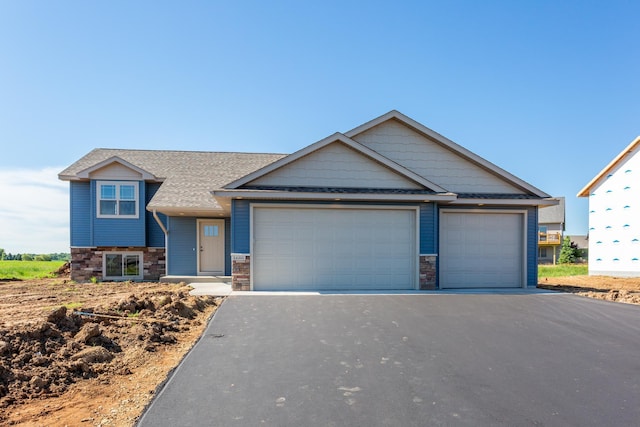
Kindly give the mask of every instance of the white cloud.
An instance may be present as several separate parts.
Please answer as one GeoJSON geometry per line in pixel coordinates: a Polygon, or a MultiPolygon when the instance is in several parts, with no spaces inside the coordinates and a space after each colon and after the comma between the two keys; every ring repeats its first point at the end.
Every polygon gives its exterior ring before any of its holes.
{"type": "Polygon", "coordinates": [[[69,184],[58,179],[57,175],[63,168],[50,167],[42,169],[0,169],[0,247],[11,253],[44,253],[69,252],[69,184]]]}

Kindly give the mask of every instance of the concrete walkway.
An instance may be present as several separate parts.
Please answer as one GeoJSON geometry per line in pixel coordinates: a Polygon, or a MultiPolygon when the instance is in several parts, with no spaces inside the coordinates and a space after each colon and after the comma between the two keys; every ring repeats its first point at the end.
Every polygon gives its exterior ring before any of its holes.
{"type": "Polygon", "coordinates": [[[204,283],[195,283],[188,283],[194,289],[189,292],[190,295],[199,296],[227,296],[231,295],[232,291],[231,284],[229,283],[216,282],[204,283]]]}

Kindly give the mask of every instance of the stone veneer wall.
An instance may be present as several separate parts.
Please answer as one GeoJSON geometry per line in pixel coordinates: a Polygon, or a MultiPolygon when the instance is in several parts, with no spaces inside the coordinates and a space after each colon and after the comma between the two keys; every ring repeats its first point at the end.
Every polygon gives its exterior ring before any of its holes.
{"type": "Polygon", "coordinates": [[[232,290],[237,291],[250,291],[250,254],[232,254],[232,290]]]}
{"type": "Polygon", "coordinates": [[[164,248],[134,247],[96,247],[94,248],[71,248],[71,279],[78,282],[89,282],[93,276],[101,280],[103,276],[103,253],[108,252],[143,252],[143,274],[144,280],[153,281],[157,281],[166,273],[166,257],[164,248]]]}
{"type": "Polygon", "coordinates": [[[420,290],[436,290],[436,275],[437,271],[436,264],[437,255],[420,255],[419,264],[419,286],[420,290]]]}

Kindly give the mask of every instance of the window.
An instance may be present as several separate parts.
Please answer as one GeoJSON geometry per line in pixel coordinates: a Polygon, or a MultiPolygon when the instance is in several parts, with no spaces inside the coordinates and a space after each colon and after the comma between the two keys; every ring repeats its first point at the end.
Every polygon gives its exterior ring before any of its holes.
{"type": "Polygon", "coordinates": [[[548,257],[547,252],[547,248],[539,248],[539,258],[546,258],[548,257]]]}
{"type": "Polygon", "coordinates": [[[100,218],[138,218],[138,182],[133,182],[99,181],[97,184],[97,216],[100,218]]]}
{"type": "Polygon", "coordinates": [[[142,263],[142,252],[106,252],[103,256],[103,278],[108,279],[125,279],[130,280],[143,278],[142,263]]]}
{"type": "Polygon", "coordinates": [[[204,228],[203,232],[204,236],[211,237],[217,237],[218,235],[218,226],[216,225],[205,225],[204,228]]]}

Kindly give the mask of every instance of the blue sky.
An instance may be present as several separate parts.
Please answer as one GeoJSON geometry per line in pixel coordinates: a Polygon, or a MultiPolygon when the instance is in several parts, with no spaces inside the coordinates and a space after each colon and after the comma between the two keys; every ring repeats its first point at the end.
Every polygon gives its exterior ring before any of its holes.
{"type": "Polygon", "coordinates": [[[95,147],[290,153],[337,131],[344,132],[394,108],[548,193],[566,197],[568,234],[587,234],[587,201],[574,195],[640,132],[640,40],[636,31],[640,10],[640,1],[439,1],[308,1],[58,1],[0,0],[0,246],[9,252],[68,252],[68,184],[57,180],[57,173],[95,147]]]}

